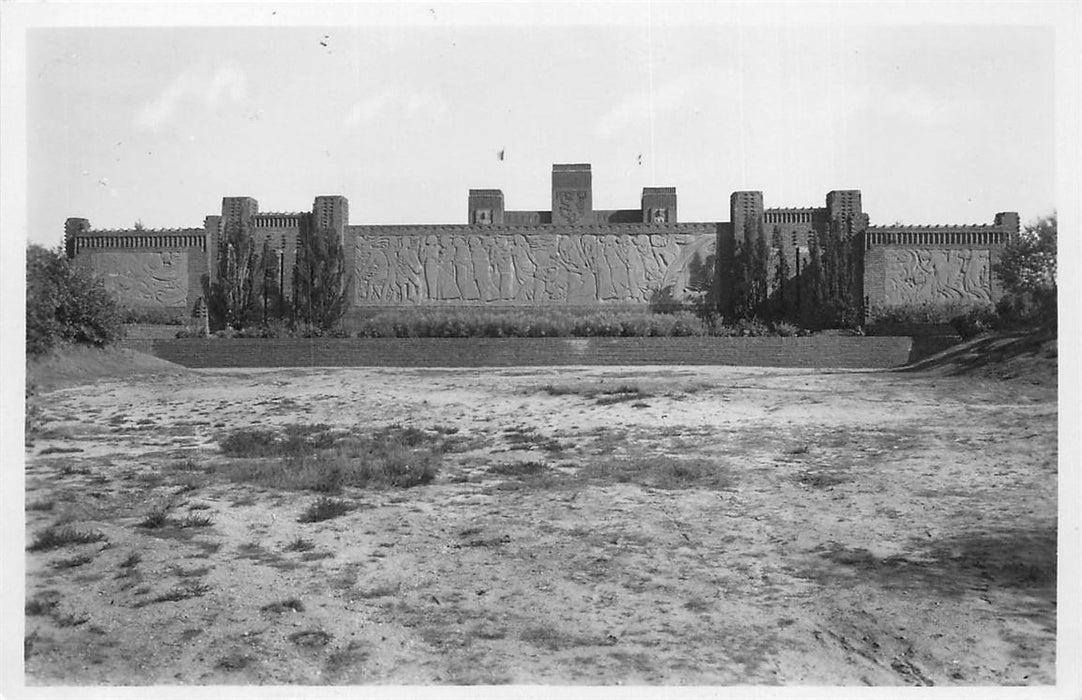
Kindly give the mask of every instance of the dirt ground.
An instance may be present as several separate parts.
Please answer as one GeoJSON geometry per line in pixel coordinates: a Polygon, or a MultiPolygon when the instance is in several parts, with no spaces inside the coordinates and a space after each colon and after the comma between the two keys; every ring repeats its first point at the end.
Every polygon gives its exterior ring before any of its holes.
{"type": "Polygon", "coordinates": [[[379,369],[170,371],[49,390],[41,396],[40,434],[26,450],[27,550],[25,668],[28,685],[305,684],[1040,685],[1056,681],[1056,382],[925,372],[818,371],[719,367],[496,370],[379,369]],[[434,483],[408,488],[343,490],[354,511],[320,523],[297,522],[319,494],[258,487],[218,477],[219,440],[237,429],[316,424],[362,432],[395,424],[450,438],[434,483]],[[102,539],[32,551],[42,531],[63,524],[102,539]],[[166,502],[185,524],[147,528],[147,515],[166,502]]]}

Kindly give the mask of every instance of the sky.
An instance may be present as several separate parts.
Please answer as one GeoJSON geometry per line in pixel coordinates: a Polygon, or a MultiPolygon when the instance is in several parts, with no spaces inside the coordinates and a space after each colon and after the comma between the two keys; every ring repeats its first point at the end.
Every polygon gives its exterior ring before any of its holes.
{"type": "Polygon", "coordinates": [[[59,244],[66,216],[88,217],[93,228],[201,227],[205,216],[219,212],[222,196],[253,196],[263,211],[308,211],[316,195],[339,194],[349,198],[352,224],[465,223],[468,188],[502,188],[507,209],[548,210],[552,163],[592,163],[595,209],[636,208],[645,186],[676,186],[681,221],[727,221],[729,192],[741,189],[763,190],[766,206],[822,206],[828,190],[859,188],[873,223],[989,223],[997,211],[1020,211],[1024,222],[1056,209],[1055,46],[1053,26],[796,22],[736,24],[722,11],[700,23],[666,16],[663,5],[625,5],[619,20],[577,25],[547,21],[456,22],[452,6],[417,4],[403,22],[350,22],[276,26],[240,26],[32,27],[26,36],[27,239],[47,245],[59,244]]]}

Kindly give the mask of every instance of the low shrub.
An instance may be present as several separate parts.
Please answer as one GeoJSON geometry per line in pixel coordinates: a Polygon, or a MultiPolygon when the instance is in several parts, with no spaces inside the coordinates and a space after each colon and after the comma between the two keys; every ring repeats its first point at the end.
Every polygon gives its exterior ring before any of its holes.
{"type": "Polygon", "coordinates": [[[120,311],[120,318],[122,323],[129,324],[170,325],[186,325],[192,321],[191,315],[186,309],[164,308],[125,308],[120,311]]]}
{"type": "Polygon", "coordinates": [[[232,461],[217,466],[215,471],[233,480],[289,490],[308,490],[331,494],[339,492],[343,487],[404,488],[430,483],[435,479],[448,438],[441,434],[423,431],[410,427],[393,426],[379,430],[368,436],[329,431],[325,426],[290,426],[283,434],[247,429],[235,432],[222,440],[223,451],[230,456],[254,458],[232,461]]]}
{"type": "Polygon", "coordinates": [[[95,531],[81,531],[69,526],[54,526],[46,529],[38,534],[27,550],[36,552],[51,550],[70,545],[92,543],[101,541],[106,538],[103,533],[95,531]]]}
{"type": "Polygon", "coordinates": [[[870,310],[870,330],[876,330],[894,325],[940,325],[951,324],[953,319],[966,316],[976,316],[993,311],[991,304],[971,302],[922,302],[918,303],[897,304],[875,307],[870,310]]]}
{"type": "Polygon", "coordinates": [[[343,515],[354,509],[353,505],[345,501],[324,496],[319,498],[309,506],[305,510],[297,520],[301,523],[312,523],[324,521],[343,515]]]}
{"type": "Polygon", "coordinates": [[[493,337],[497,338],[524,337],[636,337],[703,336],[712,334],[712,322],[709,317],[684,310],[668,312],[653,312],[647,309],[637,310],[602,309],[586,312],[533,308],[526,310],[500,310],[482,309],[386,311],[363,320],[354,334],[358,337],[371,338],[394,337],[493,337]]]}
{"type": "Polygon", "coordinates": [[[992,330],[998,326],[998,317],[996,311],[991,307],[975,306],[950,319],[950,324],[963,340],[967,340],[984,332],[992,330]]]}

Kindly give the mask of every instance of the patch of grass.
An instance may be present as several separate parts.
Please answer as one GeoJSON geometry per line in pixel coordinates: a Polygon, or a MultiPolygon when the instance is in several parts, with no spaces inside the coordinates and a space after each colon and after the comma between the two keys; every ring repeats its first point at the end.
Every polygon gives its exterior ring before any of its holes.
{"type": "Polygon", "coordinates": [[[289,635],[289,640],[299,646],[309,648],[320,648],[325,646],[331,642],[332,635],[322,630],[302,630],[289,635]]]}
{"type": "Polygon", "coordinates": [[[288,543],[284,548],[285,551],[290,552],[307,552],[314,549],[315,545],[311,540],[300,537],[298,537],[288,543]]]}
{"type": "Polygon", "coordinates": [[[521,640],[538,647],[551,651],[559,651],[564,649],[582,646],[612,646],[617,640],[610,635],[605,637],[565,633],[552,627],[529,627],[518,635],[521,640]]]}
{"type": "Polygon", "coordinates": [[[701,613],[707,611],[712,607],[710,602],[700,597],[694,597],[685,602],[683,606],[685,609],[695,613],[701,613]]]}
{"type": "Polygon", "coordinates": [[[148,512],[142,521],[135,526],[147,529],[156,529],[164,527],[170,523],[169,514],[173,506],[167,504],[156,507],[148,512]]]}
{"type": "Polygon", "coordinates": [[[54,526],[46,529],[39,533],[27,549],[33,552],[47,551],[71,545],[92,543],[105,540],[105,535],[97,531],[80,531],[71,526],[54,526]]]}
{"type": "Polygon", "coordinates": [[[222,545],[221,542],[203,540],[192,542],[193,546],[198,547],[201,551],[203,556],[207,556],[215,554],[220,550],[222,545]]]}
{"type": "Polygon", "coordinates": [[[564,449],[564,445],[557,440],[545,436],[534,428],[521,426],[515,426],[504,430],[503,435],[504,440],[510,444],[509,450],[521,450],[540,449],[551,452],[558,452],[564,449]]]}
{"type": "Polygon", "coordinates": [[[60,447],[54,446],[43,449],[39,452],[39,456],[43,456],[53,454],[62,454],[84,452],[84,448],[74,447],[60,447]]]}
{"type": "Polygon", "coordinates": [[[813,471],[809,470],[800,473],[797,477],[797,481],[802,484],[815,488],[827,488],[846,483],[852,480],[849,476],[843,474],[836,471],[813,471]]]}
{"type": "Polygon", "coordinates": [[[700,459],[681,459],[660,455],[656,456],[623,460],[608,460],[590,463],[579,469],[579,477],[592,481],[628,483],[635,483],[645,487],[670,490],[692,488],[701,488],[721,490],[732,488],[735,484],[735,480],[729,468],[712,460],[700,459]]]}
{"type": "Polygon", "coordinates": [[[53,569],[66,569],[79,567],[84,565],[93,561],[93,555],[86,554],[59,560],[52,564],[53,569]]]}
{"type": "Polygon", "coordinates": [[[320,522],[344,515],[354,509],[355,506],[346,501],[338,499],[330,498],[325,496],[319,498],[308,507],[301,515],[297,522],[306,523],[320,522]]]}
{"type": "Polygon", "coordinates": [[[119,567],[130,569],[141,563],[142,557],[140,553],[132,551],[126,559],[119,563],[119,567]]]}
{"type": "Polygon", "coordinates": [[[230,480],[285,490],[308,490],[330,494],[339,493],[343,487],[378,488],[406,488],[430,483],[434,480],[442,460],[444,439],[441,435],[407,427],[393,426],[380,430],[369,436],[326,432],[327,437],[271,458],[234,460],[217,466],[216,471],[230,480]]]}
{"type": "Polygon", "coordinates": [[[206,472],[209,468],[201,463],[199,460],[193,457],[189,457],[184,459],[176,461],[169,465],[169,470],[180,472],[206,472]]]}
{"type": "Polygon", "coordinates": [[[295,424],[286,426],[281,432],[277,431],[247,428],[236,430],[221,439],[219,444],[223,454],[233,457],[265,457],[298,456],[331,446],[336,440],[329,426],[322,424],[295,424]]]}
{"type": "Polygon", "coordinates": [[[28,599],[25,604],[25,612],[27,616],[41,616],[52,615],[61,600],[61,595],[59,591],[53,590],[48,590],[40,593],[32,598],[28,599]]]}
{"type": "Polygon", "coordinates": [[[177,602],[201,596],[210,591],[211,587],[207,585],[199,583],[186,583],[177,586],[149,600],[148,603],[177,602]]]}
{"type": "Polygon", "coordinates": [[[89,621],[90,615],[83,613],[69,613],[64,615],[54,614],[53,617],[54,622],[60,627],[74,627],[82,625],[89,621]]]}
{"type": "Polygon", "coordinates": [[[395,584],[386,584],[367,589],[358,590],[355,595],[362,599],[375,599],[385,597],[397,596],[401,588],[401,583],[395,584]]]}
{"type": "Polygon", "coordinates": [[[269,551],[260,544],[256,542],[249,542],[238,546],[236,556],[242,558],[251,559],[258,562],[265,563],[272,563],[278,561],[280,557],[276,554],[269,551]]]}
{"type": "Polygon", "coordinates": [[[549,467],[545,463],[534,461],[528,461],[524,462],[502,463],[491,465],[488,469],[488,473],[504,476],[534,476],[542,473],[548,471],[549,467]]]}
{"type": "Polygon", "coordinates": [[[363,663],[369,658],[370,653],[359,640],[351,640],[347,646],[333,651],[328,657],[323,669],[326,676],[333,680],[338,678],[353,667],[363,663]]]}
{"type": "Polygon", "coordinates": [[[209,515],[195,514],[190,513],[183,518],[177,521],[177,525],[182,528],[210,527],[213,523],[213,519],[209,515]]]}
{"type": "Polygon", "coordinates": [[[233,651],[221,657],[215,665],[216,669],[228,671],[237,671],[242,670],[250,665],[255,660],[251,655],[237,651],[233,651]]]}
{"type": "Polygon", "coordinates": [[[651,398],[653,395],[636,387],[628,386],[623,386],[610,390],[602,391],[600,395],[595,398],[595,403],[599,405],[608,405],[625,402],[637,402],[641,403],[644,399],[651,398]]]}
{"type": "Polygon", "coordinates": [[[298,613],[304,612],[305,607],[302,601],[294,597],[281,601],[265,605],[260,608],[261,611],[279,614],[290,612],[298,613]]]}
{"type": "Polygon", "coordinates": [[[182,578],[199,578],[205,576],[211,571],[212,567],[208,566],[198,567],[190,569],[186,569],[179,565],[171,565],[170,570],[173,575],[182,578]]]}

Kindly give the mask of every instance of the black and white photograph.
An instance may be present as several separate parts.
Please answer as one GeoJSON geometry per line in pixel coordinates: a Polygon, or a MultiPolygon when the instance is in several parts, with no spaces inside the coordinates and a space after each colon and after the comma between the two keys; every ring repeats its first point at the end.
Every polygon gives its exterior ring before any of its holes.
{"type": "Polygon", "coordinates": [[[4,443],[14,460],[3,472],[3,697],[260,697],[412,696],[879,697],[931,687],[966,697],[1079,698],[1078,443],[1070,426],[1079,362],[1058,362],[1059,330],[1077,331],[1070,257],[1079,242],[1082,5],[1072,2],[938,3],[71,3],[3,2],[3,352],[13,376],[5,383],[4,443]],[[1070,232],[1058,251],[1060,216],[1070,232]]]}

